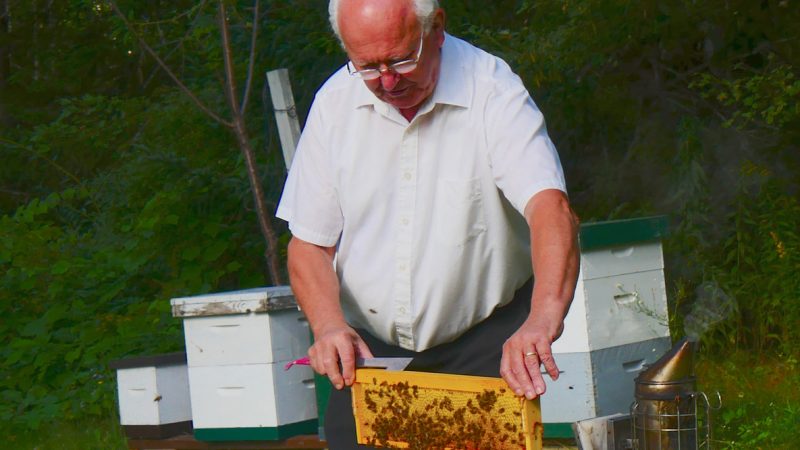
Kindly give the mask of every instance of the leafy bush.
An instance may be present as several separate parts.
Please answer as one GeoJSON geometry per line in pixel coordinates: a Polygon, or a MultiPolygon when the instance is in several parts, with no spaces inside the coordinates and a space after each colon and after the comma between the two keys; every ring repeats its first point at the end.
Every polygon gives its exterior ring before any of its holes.
{"type": "Polygon", "coordinates": [[[7,344],[0,349],[0,357],[5,361],[0,382],[0,421],[35,427],[57,416],[67,419],[105,414],[113,405],[114,378],[106,366],[109,360],[127,355],[156,353],[182,349],[181,322],[170,315],[169,298],[262,283],[258,232],[242,205],[250,197],[238,160],[225,154],[231,145],[178,97],[154,106],[135,98],[131,101],[90,97],[63,102],[64,113],[54,122],[36,128],[30,142],[57,142],[79,153],[88,149],[106,155],[99,171],[87,173],[80,187],[63,189],[16,209],[13,215],[0,216],[0,314],[14,319],[0,323],[0,336],[7,344]],[[134,134],[121,132],[131,126],[129,119],[140,128],[134,134]]]}

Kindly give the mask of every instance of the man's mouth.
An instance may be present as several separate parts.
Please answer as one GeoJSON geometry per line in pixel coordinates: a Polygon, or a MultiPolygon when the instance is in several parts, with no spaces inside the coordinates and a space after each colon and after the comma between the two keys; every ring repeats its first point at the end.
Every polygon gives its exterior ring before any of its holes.
{"type": "Polygon", "coordinates": [[[385,91],[386,95],[389,97],[395,98],[403,96],[409,89],[407,86],[406,88],[393,90],[394,91],[385,91]]]}

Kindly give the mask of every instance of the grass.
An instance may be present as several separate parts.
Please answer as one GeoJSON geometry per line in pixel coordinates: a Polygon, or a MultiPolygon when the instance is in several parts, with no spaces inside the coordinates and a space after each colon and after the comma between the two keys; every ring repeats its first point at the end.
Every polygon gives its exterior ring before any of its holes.
{"type": "Polygon", "coordinates": [[[796,356],[785,355],[768,357],[748,352],[738,352],[727,356],[724,360],[708,357],[700,357],[696,369],[700,389],[710,394],[718,390],[722,399],[722,408],[712,414],[713,434],[713,449],[750,449],[754,450],[795,449],[800,445],[800,379],[800,366],[796,356]]]}
{"type": "Polygon", "coordinates": [[[87,420],[75,422],[44,424],[40,430],[7,430],[3,432],[5,442],[0,447],[16,450],[124,450],[128,448],[125,437],[116,417],[106,419],[87,420]]]}

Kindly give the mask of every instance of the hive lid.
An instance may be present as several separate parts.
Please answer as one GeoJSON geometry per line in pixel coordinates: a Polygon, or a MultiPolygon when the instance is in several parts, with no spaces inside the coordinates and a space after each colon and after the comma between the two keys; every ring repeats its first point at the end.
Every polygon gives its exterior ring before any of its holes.
{"type": "Polygon", "coordinates": [[[148,367],[161,367],[179,365],[186,365],[187,361],[186,352],[175,352],[173,353],[133,357],[110,361],[108,366],[114,370],[148,367]]]}
{"type": "Polygon", "coordinates": [[[580,246],[583,251],[599,248],[626,245],[638,242],[658,241],[667,235],[668,221],[666,216],[650,216],[652,217],[586,223],[580,225],[580,246]]]}
{"type": "Polygon", "coordinates": [[[270,312],[298,308],[290,286],[272,286],[225,292],[207,294],[195,296],[175,298],[171,299],[172,313],[173,317],[197,317],[270,312]]]}

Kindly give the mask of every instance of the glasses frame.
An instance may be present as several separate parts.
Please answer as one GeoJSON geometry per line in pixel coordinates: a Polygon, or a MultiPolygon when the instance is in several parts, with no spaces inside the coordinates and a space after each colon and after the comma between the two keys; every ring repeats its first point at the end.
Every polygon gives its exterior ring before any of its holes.
{"type": "Polygon", "coordinates": [[[372,68],[356,70],[355,65],[350,59],[346,64],[349,75],[360,78],[363,80],[372,80],[380,78],[384,73],[389,72],[397,74],[406,74],[411,72],[417,68],[422,54],[425,33],[421,33],[419,46],[414,58],[407,59],[388,64],[382,64],[386,68],[372,68]]]}

